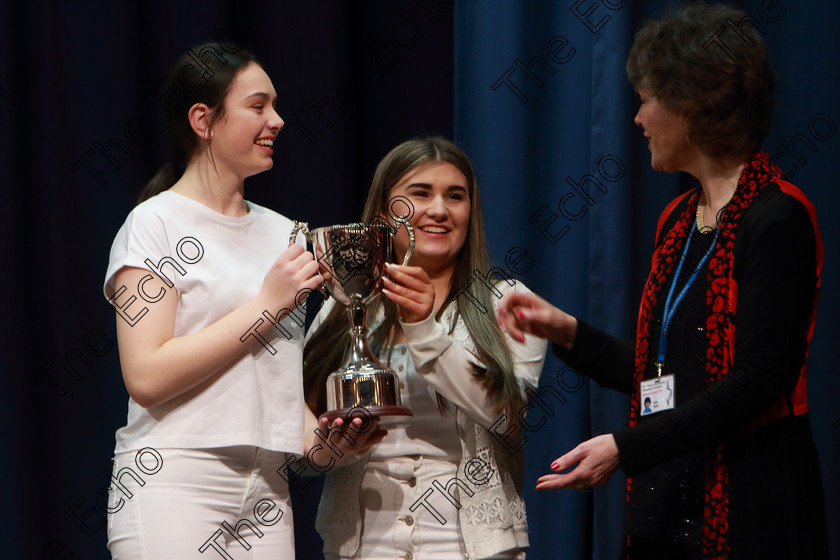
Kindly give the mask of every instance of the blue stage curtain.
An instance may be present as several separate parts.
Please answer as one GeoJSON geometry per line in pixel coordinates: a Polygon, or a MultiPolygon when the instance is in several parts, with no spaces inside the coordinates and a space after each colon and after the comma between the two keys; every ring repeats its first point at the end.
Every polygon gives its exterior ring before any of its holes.
{"type": "MultiPolygon", "coordinates": [[[[695,183],[688,176],[652,172],[642,131],[632,123],[639,104],[623,69],[634,34],[646,18],[663,13],[666,2],[617,0],[503,1],[460,0],[455,11],[455,134],[477,169],[489,239],[496,262],[547,299],[596,326],[621,337],[633,338],[642,286],[648,270],[657,216],[668,201],[695,183]]],[[[836,31],[840,16],[840,4],[820,2],[752,2],[740,4],[763,29],[778,82],[778,104],[774,126],[763,146],[816,205],[826,250],[823,286],[809,374],[811,420],[821,457],[830,527],[840,527],[840,423],[836,401],[840,392],[836,351],[830,347],[838,334],[838,221],[834,217],[840,201],[835,168],[840,152],[836,123],[840,122],[840,47],[836,31]]],[[[525,489],[531,539],[530,560],[617,559],[622,545],[625,476],[619,471],[607,486],[585,494],[572,491],[534,492],[535,481],[555,459],[590,437],[627,426],[629,399],[582,378],[551,356],[540,383],[540,405],[528,412],[525,489]]],[[[833,558],[840,558],[840,541],[834,531],[833,558]]]]}

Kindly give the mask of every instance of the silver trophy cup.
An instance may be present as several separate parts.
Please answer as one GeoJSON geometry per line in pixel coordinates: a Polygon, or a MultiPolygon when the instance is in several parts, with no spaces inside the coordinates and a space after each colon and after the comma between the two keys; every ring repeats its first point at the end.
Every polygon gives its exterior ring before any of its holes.
{"type": "Polygon", "coordinates": [[[401,405],[398,376],[394,371],[382,365],[372,353],[368,345],[366,321],[367,306],[381,291],[385,263],[392,259],[392,238],[404,223],[409,236],[409,246],[402,264],[407,265],[413,253],[415,238],[413,227],[406,219],[396,219],[393,226],[383,222],[370,224],[361,223],[321,227],[310,231],[304,222],[296,222],[290,237],[290,246],[301,232],[313,245],[315,256],[324,271],[327,292],[347,308],[351,324],[351,341],[344,367],[329,375],[326,386],[327,410],[322,416],[330,420],[347,415],[353,408],[364,408],[373,417],[412,415],[409,409],[401,405]]]}

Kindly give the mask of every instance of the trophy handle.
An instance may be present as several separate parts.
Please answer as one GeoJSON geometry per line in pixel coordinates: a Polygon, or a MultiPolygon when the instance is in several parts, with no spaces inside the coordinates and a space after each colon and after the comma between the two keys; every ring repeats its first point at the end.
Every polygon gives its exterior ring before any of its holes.
{"type": "Polygon", "coordinates": [[[395,228],[392,234],[392,238],[399,231],[399,227],[401,224],[405,226],[408,234],[409,240],[407,250],[402,263],[402,266],[407,266],[411,258],[412,258],[415,246],[415,233],[412,224],[409,222],[407,216],[402,218],[394,218],[395,228]]]}
{"type": "MultiPolygon", "coordinates": [[[[314,245],[315,241],[309,227],[307,222],[294,221],[294,225],[289,240],[289,247],[295,244],[298,236],[302,232],[307,240],[314,245]]],[[[327,300],[330,296],[329,291],[325,280],[318,289],[327,300]]],[[[317,259],[317,255],[315,255],[316,261],[317,259]]]]}
{"type": "Polygon", "coordinates": [[[302,231],[307,240],[312,241],[310,231],[307,222],[294,221],[294,225],[289,239],[289,247],[296,243],[297,237],[302,231]]]}

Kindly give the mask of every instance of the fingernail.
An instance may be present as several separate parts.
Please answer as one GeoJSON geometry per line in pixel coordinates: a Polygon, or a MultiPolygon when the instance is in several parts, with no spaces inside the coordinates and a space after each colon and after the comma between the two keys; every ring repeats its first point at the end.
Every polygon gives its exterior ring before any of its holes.
{"type": "Polygon", "coordinates": [[[524,313],[519,309],[515,309],[514,312],[515,315],[520,319],[524,319],[524,313]]]}
{"type": "Polygon", "coordinates": [[[558,470],[559,468],[559,463],[556,461],[555,461],[551,464],[550,468],[553,470],[558,470]]]}
{"type": "Polygon", "coordinates": [[[524,343],[526,342],[525,336],[520,334],[519,337],[519,342],[524,343]]]}

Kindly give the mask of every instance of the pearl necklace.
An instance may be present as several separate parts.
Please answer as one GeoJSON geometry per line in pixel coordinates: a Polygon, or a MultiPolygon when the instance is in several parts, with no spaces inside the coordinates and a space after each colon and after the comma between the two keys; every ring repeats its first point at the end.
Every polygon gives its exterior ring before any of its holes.
{"type": "MultiPolygon", "coordinates": [[[[704,223],[704,211],[706,203],[704,193],[701,189],[698,200],[698,203],[696,211],[696,222],[699,233],[704,234],[713,231],[717,226],[717,216],[715,222],[712,226],[706,226],[704,223]]],[[[738,173],[739,180],[736,184],[736,191],[738,182],[740,182],[740,177],[743,173],[746,164],[741,164],[738,173]]],[[[724,209],[736,192],[734,190],[728,201],[724,205],[724,209]]]]}
{"type": "Polygon", "coordinates": [[[717,224],[713,226],[705,226],[704,221],[704,217],[705,199],[704,195],[701,190],[696,211],[696,222],[697,228],[699,233],[704,234],[709,232],[716,228],[717,224]]]}

